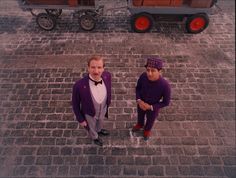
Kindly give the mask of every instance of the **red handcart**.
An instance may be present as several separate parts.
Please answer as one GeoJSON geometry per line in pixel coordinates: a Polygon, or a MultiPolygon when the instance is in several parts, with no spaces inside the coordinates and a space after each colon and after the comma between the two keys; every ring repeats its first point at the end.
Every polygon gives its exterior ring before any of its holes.
{"type": "Polygon", "coordinates": [[[162,15],[169,15],[182,16],[185,20],[185,24],[187,32],[192,33],[200,33],[208,27],[209,23],[209,18],[208,14],[210,10],[217,2],[217,0],[128,0],[128,4],[129,10],[132,16],[131,19],[131,26],[133,31],[141,33],[149,31],[152,27],[154,22],[155,16],[162,15]]]}

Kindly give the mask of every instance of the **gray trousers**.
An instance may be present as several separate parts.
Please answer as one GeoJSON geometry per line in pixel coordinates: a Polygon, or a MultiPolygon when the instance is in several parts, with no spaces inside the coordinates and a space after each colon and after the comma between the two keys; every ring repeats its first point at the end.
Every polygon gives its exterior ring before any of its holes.
{"type": "Polygon", "coordinates": [[[98,132],[101,131],[101,130],[103,127],[104,120],[104,116],[99,118],[88,116],[90,115],[86,115],[86,119],[89,126],[89,134],[90,136],[93,140],[98,138],[98,132]]]}

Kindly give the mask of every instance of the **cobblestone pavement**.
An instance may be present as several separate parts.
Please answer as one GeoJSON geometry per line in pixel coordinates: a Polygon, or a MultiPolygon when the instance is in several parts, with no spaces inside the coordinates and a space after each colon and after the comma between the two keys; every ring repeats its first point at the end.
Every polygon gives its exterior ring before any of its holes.
{"type": "Polygon", "coordinates": [[[213,8],[210,14],[210,27],[201,34],[194,35],[185,33],[183,23],[170,21],[157,21],[154,28],[150,33],[140,34],[131,32],[129,22],[130,16],[125,8],[109,10],[110,8],[125,6],[125,0],[104,0],[99,2],[105,4],[105,14],[99,18],[95,30],[91,32],[82,31],[71,11],[65,11],[59,19],[56,29],[50,32],[40,30],[36,24],[35,20],[28,11],[22,11],[14,0],[0,0],[0,154],[0,178],[18,177],[27,178],[31,177],[44,178],[98,177],[103,178],[133,178],[142,177],[149,178],[153,177],[198,178],[206,177],[215,178],[236,178],[235,122],[235,2],[231,0],[219,0],[219,8],[213,8]],[[109,111],[110,115],[104,126],[110,130],[111,136],[103,139],[105,143],[103,149],[92,144],[85,131],[79,126],[74,117],[71,107],[71,89],[74,82],[82,77],[86,70],[85,60],[94,53],[104,56],[107,62],[107,68],[113,74],[112,105],[109,111]],[[130,128],[136,121],[136,106],[134,92],[135,85],[138,77],[143,70],[146,56],[161,56],[165,61],[165,70],[163,75],[170,81],[172,88],[172,101],[170,106],[162,110],[153,130],[152,137],[148,142],[144,142],[140,134],[133,135],[130,128]]]}

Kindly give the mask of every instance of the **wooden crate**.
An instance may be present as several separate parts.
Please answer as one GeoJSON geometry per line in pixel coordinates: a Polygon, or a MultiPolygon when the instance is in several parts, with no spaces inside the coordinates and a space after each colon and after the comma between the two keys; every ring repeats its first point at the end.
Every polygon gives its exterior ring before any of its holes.
{"type": "Polygon", "coordinates": [[[69,6],[73,6],[71,7],[76,6],[78,5],[78,0],[68,0],[68,1],[69,6]]]}
{"type": "Polygon", "coordinates": [[[82,6],[95,6],[95,0],[78,0],[78,4],[82,6]]]}
{"type": "Polygon", "coordinates": [[[144,0],[143,2],[143,6],[170,6],[171,2],[171,0],[144,0]]]}
{"type": "Polygon", "coordinates": [[[66,5],[68,4],[67,0],[26,0],[26,3],[32,5],[66,5]]]}
{"type": "Polygon", "coordinates": [[[136,6],[143,6],[141,5],[146,6],[181,6],[183,4],[183,0],[133,0],[133,5],[136,6]]]}
{"type": "Polygon", "coordinates": [[[213,0],[191,0],[190,5],[190,7],[197,8],[207,8],[211,7],[212,1],[213,0]]]}
{"type": "Polygon", "coordinates": [[[169,5],[173,6],[178,7],[176,6],[181,6],[183,4],[183,0],[171,0],[171,4],[169,5]]]}
{"type": "Polygon", "coordinates": [[[133,0],[133,5],[136,6],[142,6],[143,4],[143,0],[133,0]]]}
{"type": "Polygon", "coordinates": [[[95,6],[95,0],[26,0],[27,4],[34,5],[68,5],[74,7],[79,5],[82,6],[95,6]]]}

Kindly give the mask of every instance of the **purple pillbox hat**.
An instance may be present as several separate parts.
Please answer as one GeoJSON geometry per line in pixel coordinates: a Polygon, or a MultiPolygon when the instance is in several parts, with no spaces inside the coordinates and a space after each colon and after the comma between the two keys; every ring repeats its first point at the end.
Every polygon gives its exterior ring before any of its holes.
{"type": "Polygon", "coordinates": [[[161,70],[163,66],[163,63],[161,59],[157,58],[149,58],[148,57],[147,62],[145,66],[146,67],[157,68],[155,69],[161,70]]]}

